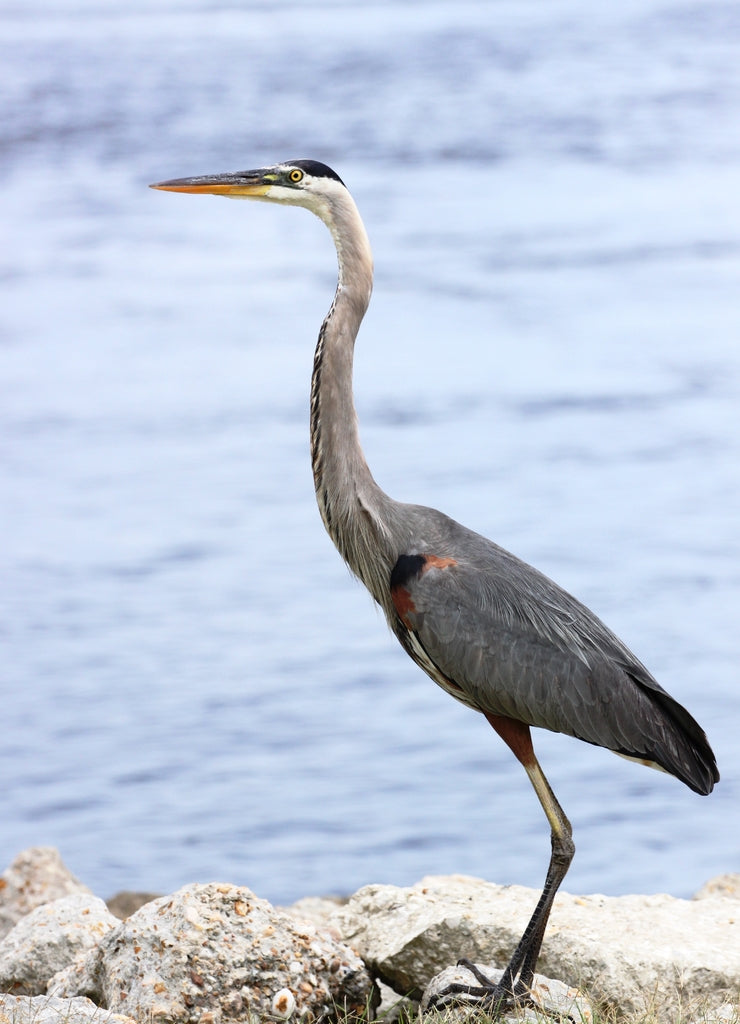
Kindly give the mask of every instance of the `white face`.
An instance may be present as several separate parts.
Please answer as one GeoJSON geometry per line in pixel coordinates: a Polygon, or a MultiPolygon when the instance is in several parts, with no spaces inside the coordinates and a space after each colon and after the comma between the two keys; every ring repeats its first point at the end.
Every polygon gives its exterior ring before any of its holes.
{"type": "Polygon", "coordinates": [[[284,203],[308,208],[323,220],[328,221],[332,207],[349,194],[343,184],[335,177],[313,174],[301,167],[288,164],[282,164],[264,174],[263,180],[267,186],[263,198],[268,201],[284,203]],[[274,183],[269,182],[274,175],[274,183]]]}
{"type": "Polygon", "coordinates": [[[349,217],[353,222],[357,216],[355,204],[343,183],[327,168],[328,174],[313,174],[306,168],[287,163],[256,173],[261,174],[262,188],[251,193],[241,194],[237,190],[232,194],[232,198],[249,198],[306,208],[326,223],[337,241],[336,231],[338,222],[349,217]]]}

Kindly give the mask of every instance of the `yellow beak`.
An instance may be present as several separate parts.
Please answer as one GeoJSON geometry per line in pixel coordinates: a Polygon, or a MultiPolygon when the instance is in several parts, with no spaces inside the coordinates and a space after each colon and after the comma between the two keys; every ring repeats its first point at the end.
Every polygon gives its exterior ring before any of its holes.
{"type": "Polygon", "coordinates": [[[248,171],[168,180],[150,185],[154,189],[185,193],[222,195],[234,197],[241,196],[259,198],[268,192],[273,182],[265,180],[263,172],[248,171]]]}

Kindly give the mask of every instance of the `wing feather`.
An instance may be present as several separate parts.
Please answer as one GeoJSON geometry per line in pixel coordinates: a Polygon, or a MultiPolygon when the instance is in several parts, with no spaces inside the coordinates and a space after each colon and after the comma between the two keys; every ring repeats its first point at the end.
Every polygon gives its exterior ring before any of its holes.
{"type": "Polygon", "coordinates": [[[637,759],[656,763],[700,792],[710,791],[717,769],[703,731],[685,709],[671,698],[629,650],[591,611],[543,575],[492,544],[492,555],[483,562],[478,553],[474,564],[452,553],[423,553],[399,558],[395,572],[394,601],[404,603],[403,629],[410,631],[436,672],[410,650],[425,670],[454,695],[476,709],[570,735],[637,759]]]}

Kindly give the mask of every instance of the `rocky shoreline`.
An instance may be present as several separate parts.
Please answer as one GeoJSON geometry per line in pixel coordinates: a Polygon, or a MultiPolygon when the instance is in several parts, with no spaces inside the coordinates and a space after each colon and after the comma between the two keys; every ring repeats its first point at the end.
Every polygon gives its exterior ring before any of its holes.
{"type": "MultiPolygon", "coordinates": [[[[0,1024],[151,1024],[218,1024],[265,1021],[318,1021],[373,1015],[402,1000],[428,1000],[433,987],[462,977],[448,966],[464,956],[491,973],[505,963],[539,895],[519,886],[500,886],[461,876],[427,878],[411,888],[367,885],[346,901],[307,898],[288,908],[276,908],[244,887],[217,883],[189,885],[170,895],[120,894],[106,904],[70,873],[54,848],[33,848],[20,854],[0,877],[0,994],[0,1024]]],[[[690,901],[665,896],[558,896],[540,960],[538,1000],[579,1020],[592,1020],[594,1006],[636,1014],[650,1007],[662,1018],[706,1023],[740,1019],[740,875],[728,875],[709,883],[690,901]]]]}

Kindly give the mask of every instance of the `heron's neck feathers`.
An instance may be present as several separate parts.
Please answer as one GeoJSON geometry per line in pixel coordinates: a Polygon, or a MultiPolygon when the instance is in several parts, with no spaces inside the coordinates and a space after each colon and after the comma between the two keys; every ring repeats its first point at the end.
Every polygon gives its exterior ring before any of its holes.
{"type": "Polygon", "coordinates": [[[372,255],[365,229],[353,200],[344,187],[337,184],[330,197],[317,212],[329,227],[336,245],[339,268],[338,284],[332,305],[321,327],[315,353],[311,392],[311,456],[318,505],[327,531],[350,568],[366,585],[377,599],[387,590],[392,548],[383,512],[390,500],[374,481],[361,448],[352,391],[354,343],[370,299],[373,275],[372,255]]]}

